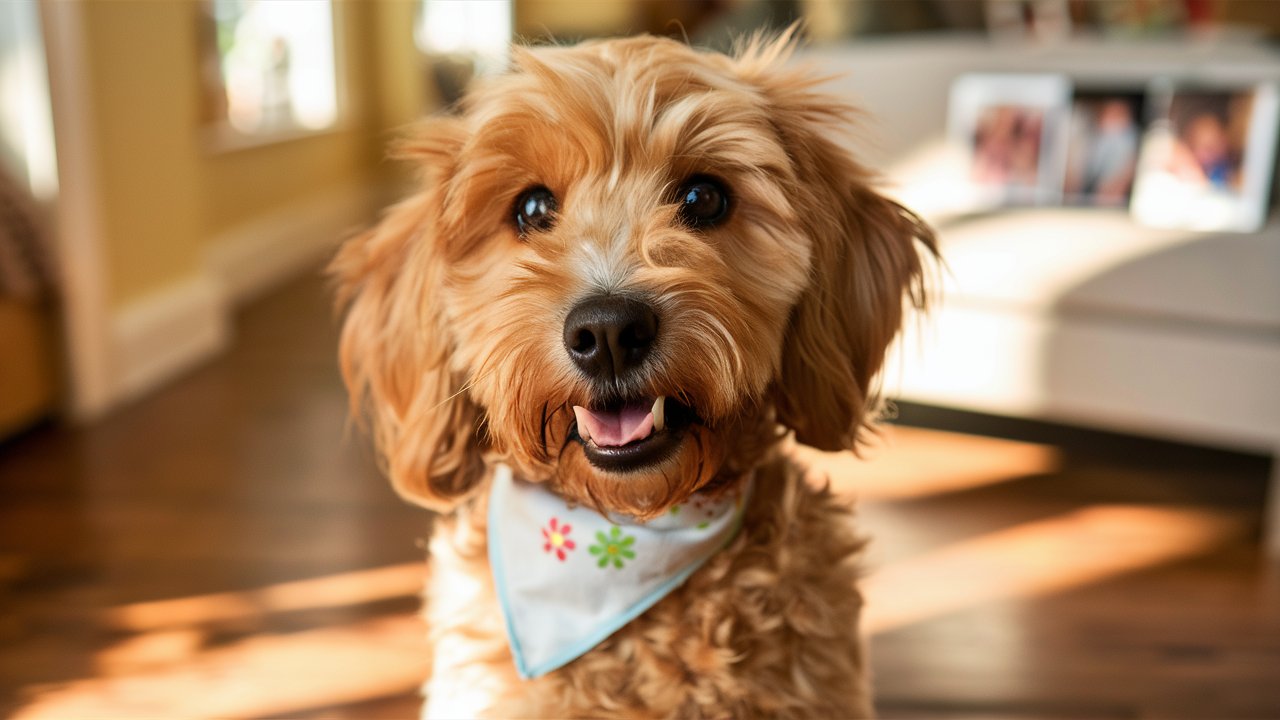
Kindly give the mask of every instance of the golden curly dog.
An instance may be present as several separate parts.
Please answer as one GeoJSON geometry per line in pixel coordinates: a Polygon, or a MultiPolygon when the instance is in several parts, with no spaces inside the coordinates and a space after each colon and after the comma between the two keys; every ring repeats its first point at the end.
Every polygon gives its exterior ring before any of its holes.
{"type": "Polygon", "coordinates": [[[804,481],[805,470],[786,451],[790,438],[824,450],[853,449],[875,414],[875,379],[909,302],[923,304],[922,255],[935,250],[932,233],[917,217],[871,188],[872,175],[838,143],[856,111],[815,89],[821,80],[784,65],[794,44],[788,33],[774,40],[755,38],[733,57],[698,51],[665,38],[641,37],[515,51],[512,70],[474,86],[456,115],[431,119],[400,149],[421,168],[421,191],[388,211],[380,226],[345,244],[333,265],[346,311],[340,361],[357,410],[365,401],[380,455],[399,494],[439,513],[431,543],[426,611],[433,659],[425,715],[444,717],[852,717],[872,714],[866,663],[858,632],[857,556],[861,547],[849,507],[804,481]],[[755,478],[755,490],[737,536],[666,598],[570,664],[533,680],[520,679],[513,664],[486,552],[487,489],[497,463],[509,465],[521,482],[543,483],[567,502],[645,522],[699,492],[713,496],[755,478]]]}

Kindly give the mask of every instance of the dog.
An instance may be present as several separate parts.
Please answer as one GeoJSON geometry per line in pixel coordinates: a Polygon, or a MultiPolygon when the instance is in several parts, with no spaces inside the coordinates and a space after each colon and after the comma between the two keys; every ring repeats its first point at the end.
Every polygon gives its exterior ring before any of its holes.
{"type": "Polygon", "coordinates": [[[852,508],[814,481],[789,450],[795,442],[830,451],[855,448],[876,417],[876,376],[910,306],[925,304],[924,267],[936,250],[933,233],[918,217],[873,189],[874,176],[840,142],[858,112],[818,89],[822,79],[787,64],[796,43],[790,32],[747,40],[733,55],[700,51],[666,38],[637,37],[515,50],[509,72],[477,82],[453,114],[427,120],[398,149],[420,171],[420,190],[340,249],[331,267],[344,313],[340,362],[356,415],[365,411],[386,473],[402,497],[439,513],[430,543],[425,607],[433,667],[424,687],[426,717],[865,718],[873,713],[866,657],[859,635],[858,556],[864,542],[852,526],[852,508]],[[708,525],[658,526],[698,512],[718,522],[714,536],[652,550],[657,564],[622,582],[649,536],[660,542],[708,525]],[[556,604],[607,602],[614,591],[629,593],[602,631],[569,637],[590,623],[556,604]],[[519,516],[534,505],[556,509],[539,537],[519,516]],[[529,667],[535,653],[564,655],[540,671],[529,667]],[[581,523],[604,523],[595,535],[581,523]],[[522,582],[539,588],[507,592],[522,582]]]}

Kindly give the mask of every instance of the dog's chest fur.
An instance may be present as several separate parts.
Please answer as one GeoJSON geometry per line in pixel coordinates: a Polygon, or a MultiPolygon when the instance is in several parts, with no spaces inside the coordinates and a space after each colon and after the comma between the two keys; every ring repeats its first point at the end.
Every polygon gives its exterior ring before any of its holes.
{"type": "Polygon", "coordinates": [[[854,532],[849,507],[804,482],[800,468],[783,458],[758,469],[757,486],[738,537],[669,596],[594,649],[562,669],[533,680],[520,680],[514,668],[487,561],[485,496],[438,521],[431,543],[426,611],[434,666],[426,687],[428,717],[865,717],[871,712],[856,624],[861,603],[855,585],[861,541],[854,532]]]}

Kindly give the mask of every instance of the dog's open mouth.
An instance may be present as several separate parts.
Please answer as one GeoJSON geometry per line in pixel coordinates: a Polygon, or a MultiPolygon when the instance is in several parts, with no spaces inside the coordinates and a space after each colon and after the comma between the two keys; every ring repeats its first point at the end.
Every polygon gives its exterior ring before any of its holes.
{"type": "Polygon", "coordinates": [[[576,432],[589,462],[600,469],[622,472],[636,470],[661,462],[671,455],[679,445],[685,428],[695,419],[695,415],[689,407],[668,396],[642,397],[599,404],[590,408],[574,405],[573,409],[576,419],[576,432]]]}

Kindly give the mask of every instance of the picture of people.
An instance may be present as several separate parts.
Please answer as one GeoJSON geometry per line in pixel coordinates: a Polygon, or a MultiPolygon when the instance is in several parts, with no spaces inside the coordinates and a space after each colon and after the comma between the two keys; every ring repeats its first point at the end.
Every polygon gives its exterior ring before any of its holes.
{"type": "Polygon", "coordinates": [[[1064,201],[1068,204],[1111,207],[1127,206],[1135,175],[1140,144],[1144,93],[1086,92],[1077,91],[1074,98],[1070,122],[1067,164],[1064,185],[1064,201]]]}
{"type": "Polygon", "coordinates": [[[1160,108],[1143,141],[1131,207],[1136,218],[1146,224],[1187,229],[1252,231],[1260,227],[1265,218],[1271,170],[1274,165],[1277,118],[1280,108],[1277,86],[1269,83],[1246,87],[1208,89],[1203,87],[1176,88],[1151,95],[1159,100],[1152,108],[1160,108]]]}
{"type": "Polygon", "coordinates": [[[1247,142],[1254,92],[1246,91],[1237,93],[1210,92],[1178,93],[1171,100],[1169,112],[1174,138],[1166,169],[1181,181],[1201,187],[1230,192],[1238,192],[1242,182],[1241,166],[1247,142]]]}
{"type": "Polygon", "coordinates": [[[1042,108],[1005,105],[985,107],[979,116],[973,139],[973,159],[971,169],[971,180],[977,184],[1030,189],[1037,186],[1044,117],[1042,108]]]}
{"type": "Polygon", "coordinates": [[[1071,87],[1069,79],[1061,75],[967,74],[956,79],[951,88],[948,121],[948,134],[954,147],[963,154],[955,168],[963,174],[962,204],[970,211],[982,211],[1000,207],[1022,205],[1055,205],[1061,202],[1071,87]]]}

